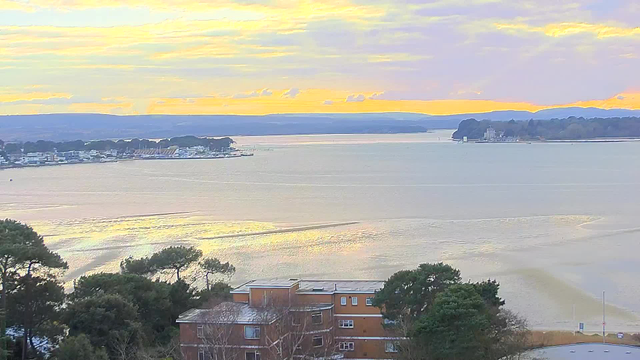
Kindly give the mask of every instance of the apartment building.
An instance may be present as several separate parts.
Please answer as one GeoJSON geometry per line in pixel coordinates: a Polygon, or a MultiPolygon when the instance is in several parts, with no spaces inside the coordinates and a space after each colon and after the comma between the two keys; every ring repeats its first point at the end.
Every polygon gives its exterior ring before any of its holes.
{"type": "Polygon", "coordinates": [[[391,359],[395,357],[399,339],[388,334],[383,325],[383,318],[379,309],[373,306],[372,302],[375,292],[383,287],[384,281],[324,280],[307,280],[290,279],[284,280],[250,281],[233,290],[233,302],[226,302],[209,309],[192,309],[179,316],[181,349],[186,360],[228,359],[233,360],[327,359],[391,359]]]}

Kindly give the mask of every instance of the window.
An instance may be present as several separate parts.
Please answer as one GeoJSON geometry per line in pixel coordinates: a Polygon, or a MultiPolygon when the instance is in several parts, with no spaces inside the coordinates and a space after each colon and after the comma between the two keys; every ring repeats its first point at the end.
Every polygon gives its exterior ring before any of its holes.
{"type": "Polygon", "coordinates": [[[245,335],[245,339],[260,339],[260,327],[254,326],[245,326],[244,329],[245,335]]]}
{"type": "Polygon", "coordinates": [[[353,342],[340,342],[339,345],[339,350],[342,351],[354,351],[355,349],[355,343],[353,342]]]}
{"type": "Polygon", "coordinates": [[[260,353],[256,351],[246,351],[245,354],[245,360],[261,360],[260,353]]]}
{"type": "Polygon", "coordinates": [[[347,304],[347,298],[343,296],[342,298],[341,296],[341,304],[342,306],[346,306],[347,304]]]}
{"type": "Polygon", "coordinates": [[[385,345],[385,352],[390,353],[397,353],[398,351],[398,343],[396,342],[386,342],[385,345]]]}
{"type": "Polygon", "coordinates": [[[204,326],[202,325],[198,325],[197,328],[197,337],[201,339],[204,338],[204,326]]]}
{"type": "Polygon", "coordinates": [[[322,313],[320,312],[316,312],[318,313],[312,313],[311,317],[312,321],[312,324],[317,325],[321,324],[323,323],[322,318],[322,313]]]}
{"type": "Polygon", "coordinates": [[[314,336],[312,339],[312,346],[315,347],[322,347],[323,345],[323,337],[321,336],[314,336]]]}
{"type": "Polygon", "coordinates": [[[205,360],[205,354],[204,349],[200,348],[198,351],[198,360],[205,360]]]}
{"type": "Polygon", "coordinates": [[[351,298],[352,307],[353,306],[357,306],[358,304],[358,298],[354,296],[354,297],[351,298]]]}
{"type": "Polygon", "coordinates": [[[300,316],[297,314],[293,314],[292,319],[292,325],[297,326],[301,325],[300,316]]]}
{"type": "Polygon", "coordinates": [[[369,297],[367,297],[366,300],[366,306],[373,306],[373,298],[369,297]]]}
{"type": "Polygon", "coordinates": [[[339,320],[338,323],[338,327],[341,328],[354,328],[354,320],[339,320]]]}

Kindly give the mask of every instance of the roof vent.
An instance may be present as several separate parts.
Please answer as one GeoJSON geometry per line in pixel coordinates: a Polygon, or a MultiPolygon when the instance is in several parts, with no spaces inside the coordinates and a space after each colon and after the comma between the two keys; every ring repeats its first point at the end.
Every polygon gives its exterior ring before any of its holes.
{"type": "Polygon", "coordinates": [[[324,288],[313,288],[312,291],[315,292],[323,292],[324,290],[324,288]]]}

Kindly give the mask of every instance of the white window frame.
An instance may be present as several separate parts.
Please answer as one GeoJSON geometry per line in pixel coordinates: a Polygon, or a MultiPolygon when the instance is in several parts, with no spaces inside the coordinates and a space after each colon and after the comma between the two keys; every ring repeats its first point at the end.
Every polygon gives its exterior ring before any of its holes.
{"type": "Polygon", "coordinates": [[[244,326],[244,337],[245,339],[254,340],[259,340],[261,335],[261,330],[259,326],[244,326]],[[247,337],[247,329],[250,329],[248,328],[253,328],[254,332],[254,336],[257,332],[257,337],[247,337]]]}
{"type": "Polygon", "coordinates": [[[399,346],[398,342],[392,341],[389,341],[385,342],[385,353],[398,353],[398,346],[399,346]]]}
{"type": "Polygon", "coordinates": [[[366,306],[373,306],[373,298],[371,297],[367,297],[366,300],[366,306]]]}
{"type": "Polygon", "coordinates": [[[323,323],[323,316],[322,312],[316,312],[311,314],[311,321],[312,325],[322,325],[323,323]],[[320,321],[318,322],[316,322],[314,321],[314,317],[319,317],[320,321]]]}
{"type": "Polygon", "coordinates": [[[255,360],[261,360],[260,352],[256,350],[247,350],[249,351],[245,351],[245,360],[247,359],[247,355],[251,353],[255,354],[255,360]]]}
{"type": "Polygon", "coordinates": [[[198,351],[198,360],[205,360],[205,352],[203,348],[199,348],[198,351]]]}
{"type": "Polygon", "coordinates": [[[339,328],[352,329],[354,328],[354,320],[339,320],[338,322],[338,326],[339,328]]]}
{"type": "Polygon", "coordinates": [[[196,334],[197,334],[197,338],[202,339],[204,338],[204,325],[197,325],[197,329],[196,334]]]}
{"type": "Polygon", "coordinates": [[[313,347],[316,348],[324,346],[324,337],[321,335],[316,335],[312,337],[312,342],[311,342],[313,347]],[[320,345],[314,345],[314,341],[317,339],[320,339],[320,345]]]}
{"type": "Polygon", "coordinates": [[[347,298],[346,296],[342,296],[340,302],[341,302],[341,306],[346,306],[347,304],[347,298]]]}
{"type": "Polygon", "coordinates": [[[348,351],[350,352],[355,351],[355,343],[353,342],[340,342],[339,345],[339,350],[342,351],[348,351]]]}
{"type": "Polygon", "coordinates": [[[357,306],[358,304],[358,297],[356,296],[352,296],[351,299],[351,305],[353,306],[357,306]]]}

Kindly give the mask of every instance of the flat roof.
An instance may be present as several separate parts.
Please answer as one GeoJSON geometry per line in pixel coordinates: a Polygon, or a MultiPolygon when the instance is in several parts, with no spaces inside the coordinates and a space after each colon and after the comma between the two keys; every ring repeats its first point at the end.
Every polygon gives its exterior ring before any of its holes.
{"type": "Polygon", "coordinates": [[[533,350],[527,354],[531,359],[561,360],[640,360],[640,347],[611,344],[602,344],[595,343],[591,344],[581,344],[558,346],[549,347],[533,350]]]}
{"type": "Polygon", "coordinates": [[[231,302],[224,302],[210,309],[191,309],[181,314],[176,321],[177,323],[224,324],[270,324],[278,318],[278,314],[273,309],[269,309],[257,307],[252,307],[245,303],[231,302]]]}
{"type": "Polygon", "coordinates": [[[232,293],[248,293],[250,288],[257,287],[273,288],[284,287],[289,288],[299,282],[299,288],[298,293],[374,293],[379,290],[384,286],[384,281],[378,280],[327,280],[301,279],[303,280],[292,279],[284,280],[274,279],[272,280],[254,280],[243,284],[233,290],[232,293]]]}
{"type": "Polygon", "coordinates": [[[365,293],[373,293],[381,289],[384,285],[384,281],[376,280],[301,280],[298,292],[320,292],[343,293],[341,292],[350,293],[356,293],[360,292],[365,293]]]}

